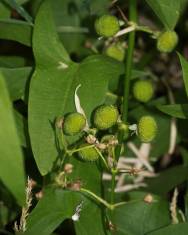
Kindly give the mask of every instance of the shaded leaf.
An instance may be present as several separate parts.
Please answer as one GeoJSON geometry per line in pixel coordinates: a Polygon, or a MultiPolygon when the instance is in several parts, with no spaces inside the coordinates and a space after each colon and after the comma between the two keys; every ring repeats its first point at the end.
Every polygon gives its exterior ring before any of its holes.
{"type": "Polygon", "coordinates": [[[184,119],[188,118],[188,104],[174,104],[172,105],[163,105],[157,106],[158,109],[164,113],[165,113],[173,117],[177,118],[184,119]]]}
{"type": "Polygon", "coordinates": [[[23,165],[22,152],[20,146],[19,138],[17,132],[14,121],[13,113],[7,89],[2,76],[0,78],[0,102],[1,100],[0,107],[0,123],[4,124],[0,126],[0,137],[1,141],[0,150],[0,176],[3,182],[9,189],[16,198],[19,204],[23,205],[25,198],[25,186],[24,169],[23,165]]]}
{"type": "Polygon", "coordinates": [[[183,77],[186,93],[188,97],[188,63],[186,59],[179,53],[178,54],[180,61],[183,73],[183,77]]]}
{"type": "Polygon", "coordinates": [[[11,100],[13,101],[25,96],[26,85],[29,79],[32,69],[31,67],[25,67],[21,68],[10,69],[6,68],[0,68],[0,70],[4,76],[4,77],[11,100]]]}
{"type": "Polygon", "coordinates": [[[182,7],[182,0],[146,0],[146,1],[156,14],[167,29],[173,30],[175,27],[180,16],[181,11],[182,7]]]}
{"type": "Polygon", "coordinates": [[[149,187],[145,189],[148,190],[150,192],[157,194],[165,194],[167,193],[175,187],[183,182],[188,179],[188,167],[185,167],[181,165],[174,167],[172,167],[164,171],[160,172],[159,176],[151,179],[147,179],[146,182],[146,183],[148,186],[149,187]],[[163,182],[162,184],[160,183],[163,182]]]}
{"type": "Polygon", "coordinates": [[[151,203],[147,203],[142,200],[132,201],[131,203],[131,201],[121,206],[117,207],[114,211],[112,223],[115,225],[117,230],[115,234],[118,235],[139,235],[148,234],[149,232],[161,227],[166,226],[171,223],[170,219],[168,203],[166,201],[159,199],[161,198],[157,198],[151,203]]]}
{"type": "Polygon", "coordinates": [[[158,230],[148,234],[149,235],[183,235],[187,234],[188,230],[188,223],[179,223],[181,224],[177,224],[171,225],[169,226],[158,230]]]}
{"type": "Polygon", "coordinates": [[[0,29],[1,27],[0,34],[0,39],[4,39],[16,41],[27,46],[31,46],[31,43],[32,29],[31,25],[26,22],[18,20],[10,19],[4,20],[0,19],[0,29]]]}

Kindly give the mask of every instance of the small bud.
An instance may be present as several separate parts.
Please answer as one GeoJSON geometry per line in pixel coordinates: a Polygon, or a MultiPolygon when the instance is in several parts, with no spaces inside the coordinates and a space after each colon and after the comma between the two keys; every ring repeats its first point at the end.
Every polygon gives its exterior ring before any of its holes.
{"type": "Polygon", "coordinates": [[[63,188],[67,186],[67,184],[66,175],[64,171],[61,172],[56,176],[55,181],[58,186],[63,187],[63,188]]]}
{"type": "Polygon", "coordinates": [[[153,96],[154,92],[154,88],[152,82],[147,80],[141,80],[136,82],[135,82],[133,86],[133,94],[135,98],[136,99],[141,102],[145,102],[144,103],[149,101],[153,96]]]}
{"type": "Polygon", "coordinates": [[[43,191],[42,190],[40,191],[39,192],[35,194],[35,196],[38,200],[42,198],[43,196],[43,191]]]}
{"type": "Polygon", "coordinates": [[[93,135],[89,134],[86,138],[87,143],[90,144],[95,144],[97,142],[97,138],[93,135]]]}
{"type": "Polygon", "coordinates": [[[68,163],[66,164],[65,164],[64,168],[64,172],[68,174],[71,174],[73,170],[73,165],[69,163],[68,163]]]}
{"type": "Polygon", "coordinates": [[[115,43],[117,44],[113,44],[106,48],[105,53],[106,55],[119,61],[120,61],[120,62],[124,60],[125,54],[125,50],[121,45],[120,43],[115,43]]]}
{"type": "Polygon", "coordinates": [[[111,127],[117,123],[118,118],[119,114],[117,108],[115,106],[109,105],[102,105],[96,109],[94,115],[94,125],[100,130],[105,130],[111,127]]]}
{"type": "Polygon", "coordinates": [[[153,196],[151,194],[147,194],[144,198],[144,202],[149,203],[149,204],[153,202],[153,196]]]}
{"type": "Polygon", "coordinates": [[[168,53],[173,51],[176,46],[178,42],[178,36],[175,31],[172,31],[168,30],[170,31],[165,31],[160,34],[157,40],[157,49],[162,52],[168,53]]]}
{"type": "Polygon", "coordinates": [[[104,15],[102,16],[95,21],[95,29],[98,35],[106,37],[111,37],[115,35],[120,29],[119,21],[118,20],[115,16],[109,15],[104,15]]]}
{"type": "Polygon", "coordinates": [[[156,136],[157,132],[157,124],[154,118],[150,116],[144,116],[139,120],[138,127],[138,135],[141,141],[147,143],[147,142],[151,142],[156,136]]]}
{"type": "Polygon", "coordinates": [[[55,124],[57,128],[62,129],[63,126],[63,122],[64,118],[60,117],[58,119],[57,117],[55,124]]]}
{"type": "Polygon", "coordinates": [[[96,147],[101,150],[105,150],[107,147],[107,145],[103,143],[100,143],[96,144],[96,147]]]}
{"type": "Polygon", "coordinates": [[[89,144],[84,144],[79,147],[80,148],[85,148],[83,149],[79,151],[78,152],[79,157],[84,160],[87,161],[95,161],[99,158],[99,154],[95,148],[95,147],[86,148],[83,147],[90,146],[89,144]]]}
{"type": "Polygon", "coordinates": [[[66,116],[65,115],[63,127],[64,133],[67,135],[71,135],[69,136],[75,135],[81,132],[84,128],[86,124],[86,120],[84,116],[80,113],[74,112],[76,113],[71,113],[66,116]]]}
{"type": "Polygon", "coordinates": [[[80,191],[81,187],[82,187],[82,183],[81,180],[77,180],[73,182],[68,184],[67,187],[72,190],[75,191],[80,191]]]}

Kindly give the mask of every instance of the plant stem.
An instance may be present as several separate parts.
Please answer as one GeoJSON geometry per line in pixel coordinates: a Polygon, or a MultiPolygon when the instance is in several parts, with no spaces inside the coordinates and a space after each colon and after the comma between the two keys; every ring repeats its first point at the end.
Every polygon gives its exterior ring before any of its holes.
{"type": "Polygon", "coordinates": [[[80,148],[69,150],[68,150],[65,152],[69,155],[72,155],[74,153],[82,150],[92,148],[96,146],[94,145],[88,145],[80,148]]]}
{"type": "Polygon", "coordinates": [[[112,169],[111,173],[112,172],[111,189],[111,204],[114,204],[115,194],[115,181],[116,173],[117,171],[113,169],[112,169]]]}
{"type": "MultiPolygon", "coordinates": [[[[129,33],[128,42],[128,48],[126,61],[125,68],[125,73],[124,88],[124,92],[123,107],[123,111],[122,118],[124,122],[126,122],[128,117],[128,113],[129,95],[130,83],[132,68],[133,54],[135,42],[135,31],[133,31],[129,33]]],[[[136,0],[130,0],[129,3],[129,21],[135,22],[136,23],[137,16],[136,9],[136,0]]]]}
{"type": "Polygon", "coordinates": [[[112,210],[114,209],[114,206],[110,204],[106,201],[100,197],[98,196],[94,193],[87,189],[83,188],[81,188],[80,191],[86,193],[94,198],[94,199],[102,204],[109,209],[112,210]]]}
{"type": "MultiPolygon", "coordinates": [[[[124,87],[123,102],[122,119],[126,124],[128,117],[128,112],[129,96],[130,84],[132,68],[133,54],[135,42],[135,31],[133,31],[129,33],[128,42],[128,47],[125,69],[124,87]]],[[[137,17],[136,8],[136,1],[138,0],[130,0],[129,3],[129,21],[133,22],[136,24],[137,17]]],[[[121,150],[121,146],[123,141],[123,137],[124,135],[123,131],[119,131],[118,136],[118,141],[119,143],[115,150],[116,158],[117,163],[118,161],[120,156],[121,150]]]]}
{"type": "MultiPolygon", "coordinates": [[[[125,67],[124,89],[123,102],[123,109],[122,120],[127,123],[128,113],[129,95],[130,83],[132,68],[133,54],[135,42],[135,30],[129,33],[128,42],[128,49],[125,67]]],[[[136,24],[137,15],[136,12],[136,1],[138,0],[129,0],[129,21],[130,21],[136,24]]],[[[124,134],[122,130],[120,130],[118,134],[118,141],[119,143],[115,150],[115,161],[118,162],[120,156],[122,143],[123,141],[124,134]]],[[[117,173],[117,167],[114,168],[114,165],[112,171],[111,191],[111,204],[114,204],[115,186],[115,177],[117,173]]]]}

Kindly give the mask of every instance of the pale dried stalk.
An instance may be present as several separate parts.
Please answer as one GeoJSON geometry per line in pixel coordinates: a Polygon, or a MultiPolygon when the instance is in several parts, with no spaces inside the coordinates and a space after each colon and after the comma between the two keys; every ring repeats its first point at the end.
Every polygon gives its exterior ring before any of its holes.
{"type": "Polygon", "coordinates": [[[28,177],[26,189],[26,203],[25,207],[22,208],[22,212],[19,225],[15,221],[14,227],[15,231],[20,232],[25,232],[26,230],[26,220],[29,214],[29,210],[32,204],[32,192],[33,180],[28,177]]]}
{"type": "Polygon", "coordinates": [[[146,187],[147,185],[144,183],[137,183],[139,184],[134,184],[124,185],[115,189],[115,192],[119,193],[120,192],[125,192],[135,189],[142,187],[146,187]]]}
{"type": "Polygon", "coordinates": [[[143,165],[150,171],[153,172],[154,170],[150,163],[144,158],[146,157],[142,155],[144,154],[140,152],[135,145],[136,144],[131,143],[133,142],[128,142],[127,146],[128,144],[128,146],[132,151],[138,158],[143,165]]]}
{"type": "Polygon", "coordinates": [[[179,221],[177,215],[177,203],[178,191],[176,187],[173,194],[172,200],[170,204],[170,209],[172,221],[172,224],[176,224],[180,222],[179,221]]]}

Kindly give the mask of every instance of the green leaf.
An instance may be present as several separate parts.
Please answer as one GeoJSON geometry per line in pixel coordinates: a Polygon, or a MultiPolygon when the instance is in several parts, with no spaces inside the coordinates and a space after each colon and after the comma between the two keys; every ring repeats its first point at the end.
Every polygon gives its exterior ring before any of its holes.
{"type": "Polygon", "coordinates": [[[2,2],[0,2],[0,19],[3,18],[9,18],[10,16],[10,11],[9,7],[2,2]]]}
{"type": "Polygon", "coordinates": [[[77,86],[81,84],[78,94],[84,109],[88,118],[89,119],[92,112],[95,107],[103,102],[104,100],[108,85],[108,79],[111,79],[116,71],[111,60],[99,55],[88,57],[79,65],[71,62],[64,48],[57,39],[57,35],[54,29],[53,19],[45,15],[50,13],[50,1],[46,0],[42,5],[37,16],[33,42],[34,46],[34,52],[36,60],[36,69],[31,80],[29,103],[29,129],[32,147],[37,164],[42,175],[46,174],[51,168],[58,154],[55,143],[53,126],[55,118],[75,110],[74,103],[74,92],[77,86]]]}
{"type": "Polygon", "coordinates": [[[113,213],[112,222],[115,226],[117,230],[116,235],[139,235],[148,234],[149,232],[162,227],[170,224],[169,206],[167,202],[157,197],[152,203],[147,203],[142,200],[132,201],[128,202],[125,204],[116,208],[113,213]]]}
{"type": "Polygon", "coordinates": [[[4,0],[4,2],[8,4],[11,8],[15,9],[22,17],[32,25],[33,20],[31,16],[29,15],[27,11],[25,11],[25,9],[15,0],[4,0]]]}
{"type": "Polygon", "coordinates": [[[5,20],[1,19],[0,20],[0,29],[1,27],[0,34],[0,39],[4,39],[16,41],[27,46],[31,46],[31,43],[32,29],[31,25],[26,22],[18,20],[8,19],[5,20]]]}
{"type": "Polygon", "coordinates": [[[177,224],[171,225],[166,227],[153,232],[148,234],[149,235],[183,235],[187,234],[188,230],[188,223],[179,223],[181,224],[177,224]]]}
{"type": "Polygon", "coordinates": [[[0,123],[4,124],[0,126],[0,137],[1,141],[0,150],[0,177],[4,183],[16,198],[19,204],[23,206],[25,199],[25,183],[22,151],[21,151],[19,139],[15,125],[12,108],[10,100],[7,89],[2,76],[0,76],[0,98],[1,102],[0,109],[0,123]]]}
{"type": "Polygon", "coordinates": [[[164,113],[165,113],[173,117],[183,119],[187,119],[188,117],[188,104],[174,104],[172,105],[161,105],[157,106],[158,109],[164,113]]]}
{"type": "MultiPolygon", "coordinates": [[[[90,231],[86,231],[85,227],[86,223],[93,224],[93,218],[97,214],[100,218],[100,209],[98,206],[78,192],[68,191],[56,188],[49,188],[44,191],[44,196],[39,202],[36,207],[29,216],[27,222],[27,230],[23,235],[37,235],[39,230],[41,235],[50,235],[65,219],[70,218],[70,219],[75,212],[77,207],[81,202],[83,203],[82,210],[80,213],[80,220],[75,223],[76,228],[80,230],[82,235],[90,235],[90,231]]],[[[92,234],[97,234],[104,235],[100,230],[104,228],[101,222],[100,227],[98,225],[92,227],[92,234]]]]}
{"type": "Polygon", "coordinates": [[[14,111],[14,115],[15,123],[17,131],[21,146],[26,147],[26,143],[25,128],[26,121],[25,119],[21,114],[16,111],[14,111]]]}
{"type": "Polygon", "coordinates": [[[171,167],[171,168],[161,172],[158,177],[152,178],[153,179],[148,179],[147,178],[146,183],[148,186],[146,190],[153,193],[163,195],[167,193],[172,189],[183,182],[188,179],[188,167],[185,167],[181,165],[175,167],[171,167]],[[162,184],[160,183],[163,182],[162,184]]]}
{"type": "Polygon", "coordinates": [[[25,96],[26,86],[31,74],[32,68],[30,67],[24,67],[22,68],[17,68],[13,69],[5,68],[0,68],[0,70],[4,76],[4,79],[6,83],[7,89],[8,89],[11,100],[14,101],[21,98],[25,96]]]}
{"type": "Polygon", "coordinates": [[[0,67],[6,67],[11,68],[20,67],[24,67],[25,63],[26,62],[24,57],[20,56],[16,56],[10,55],[11,56],[6,55],[2,55],[1,57],[0,55],[0,67]]]}
{"type": "Polygon", "coordinates": [[[179,52],[178,54],[180,61],[183,73],[183,77],[186,93],[188,97],[188,62],[179,52]]]}
{"type": "Polygon", "coordinates": [[[146,0],[146,1],[153,10],[155,13],[159,18],[166,28],[167,29],[173,30],[175,27],[180,16],[182,5],[182,0],[146,0]]]}

